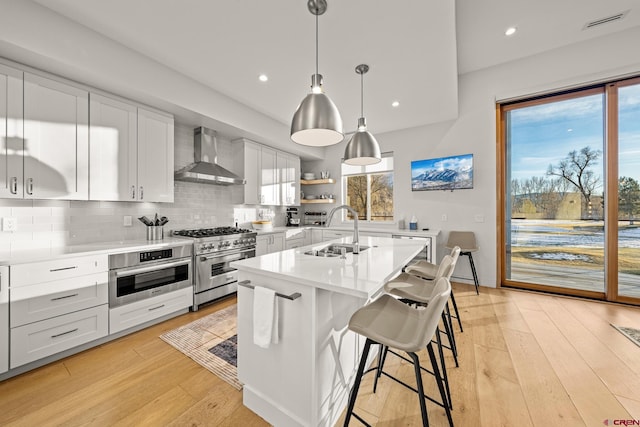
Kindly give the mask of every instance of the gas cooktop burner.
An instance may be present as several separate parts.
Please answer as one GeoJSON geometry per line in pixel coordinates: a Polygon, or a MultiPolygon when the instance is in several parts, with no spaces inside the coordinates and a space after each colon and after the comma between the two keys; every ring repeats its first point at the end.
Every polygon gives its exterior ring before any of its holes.
{"type": "Polygon", "coordinates": [[[197,238],[216,236],[232,235],[236,234],[249,233],[253,232],[252,230],[233,227],[217,227],[213,228],[196,229],[184,230],[175,230],[172,234],[179,236],[197,238]]]}

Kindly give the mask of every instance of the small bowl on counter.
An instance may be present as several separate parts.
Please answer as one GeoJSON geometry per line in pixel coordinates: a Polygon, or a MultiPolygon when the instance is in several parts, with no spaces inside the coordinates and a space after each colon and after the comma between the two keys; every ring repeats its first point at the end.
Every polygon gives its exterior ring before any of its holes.
{"type": "Polygon", "coordinates": [[[272,221],[260,220],[262,221],[252,221],[252,228],[256,230],[266,231],[270,231],[273,230],[273,225],[272,221]]]}

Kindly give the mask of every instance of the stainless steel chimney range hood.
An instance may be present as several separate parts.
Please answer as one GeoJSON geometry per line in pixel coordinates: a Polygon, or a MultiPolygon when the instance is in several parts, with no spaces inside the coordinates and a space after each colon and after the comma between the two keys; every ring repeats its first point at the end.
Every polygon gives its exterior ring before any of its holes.
{"type": "Polygon", "coordinates": [[[178,181],[182,181],[203,183],[221,185],[238,185],[245,184],[246,181],[232,172],[217,164],[217,143],[215,131],[204,127],[199,127],[194,129],[194,158],[195,162],[175,172],[174,179],[178,181]]]}

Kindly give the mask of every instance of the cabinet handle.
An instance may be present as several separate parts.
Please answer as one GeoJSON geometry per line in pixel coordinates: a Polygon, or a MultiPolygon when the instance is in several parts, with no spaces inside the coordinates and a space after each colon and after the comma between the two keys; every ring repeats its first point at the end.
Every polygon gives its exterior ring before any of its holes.
{"type": "Polygon", "coordinates": [[[10,192],[13,194],[17,194],[17,177],[11,177],[10,182],[10,192]]]}
{"type": "Polygon", "coordinates": [[[29,195],[33,195],[33,178],[28,178],[27,181],[27,194],[29,195]]]}
{"type": "Polygon", "coordinates": [[[79,330],[77,329],[79,328],[75,328],[75,329],[58,334],[50,336],[52,337],[50,338],[56,338],[65,335],[73,333],[79,330]]]}
{"type": "Polygon", "coordinates": [[[135,186],[132,185],[131,188],[131,198],[134,199],[135,199],[135,186]]]}
{"type": "Polygon", "coordinates": [[[55,269],[50,269],[50,272],[55,272],[60,271],[69,270],[77,268],[77,266],[72,266],[68,267],[64,267],[55,269]]]}
{"type": "Polygon", "coordinates": [[[143,190],[143,186],[140,186],[139,192],[140,196],[140,199],[143,200],[144,196],[143,190]]]}
{"type": "Polygon", "coordinates": [[[153,308],[149,308],[148,311],[151,311],[159,309],[165,306],[164,304],[161,305],[153,308]]]}
{"type": "Polygon", "coordinates": [[[52,297],[51,301],[55,301],[70,298],[75,297],[79,295],[80,294],[77,293],[69,295],[53,298],[52,297]]]}

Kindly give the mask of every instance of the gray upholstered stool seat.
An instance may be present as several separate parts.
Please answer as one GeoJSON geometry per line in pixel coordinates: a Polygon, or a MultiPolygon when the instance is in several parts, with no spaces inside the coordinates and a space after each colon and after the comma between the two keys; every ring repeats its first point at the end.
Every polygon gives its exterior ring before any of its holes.
{"type": "Polygon", "coordinates": [[[470,231],[450,231],[445,247],[451,249],[458,245],[461,249],[460,255],[468,257],[476,291],[479,295],[479,281],[472,253],[478,250],[478,247],[474,232],[470,231]]]}
{"type": "MultiPolygon", "coordinates": [[[[411,274],[421,277],[425,279],[431,280],[435,279],[439,266],[439,264],[432,263],[425,260],[419,260],[407,266],[404,271],[411,274]]],[[[460,248],[456,246],[451,250],[450,256],[453,258],[453,263],[455,264],[460,253],[460,248]]]]}
{"type": "Polygon", "coordinates": [[[435,333],[443,310],[449,297],[451,289],[449,281],[445,278],[441,278],[436,284],[437,294],[432,297],[429,305],[425,307],[415,308],[401,302],[386,293],[373,302],[357,310],[352,316],[347,328],[367,338],[364,347],[353,388],[351,392],[344,425],[347,426],[352,415],[367,425],[363,419],[353,412],[361,379],[364,374],[368,356],[371,345],[376,344],[393,349],[404,351],[410,356],[414,366],[417,388],[415,389],[380,369],[380,373],[413,390],[418,393],[421,410],[423,425],[428,427],[428,418],[425,399],[428,399],[444,408],[451,427],[453,424],[450,409],[447,403],[447,397],[436,360],[431,341],[435,333]],[[424,395],[420,362],[416,353],[426,347],[442,401],[438,402],[424,395]]]}
{"type": "MultiPolygon", "coordinates": [[[[405,272],[418,277],[428,280],[435,280],[443,274],[447,275],[446,277],[450,280],[459,258],[462,252],[460,246],[452,246],[450,255],[452,262],[450,269],[444,273],[441,269],[441,264],[436,266],[438,267],[433,277],[428,277],[432,267],[428,267],[423,269],[420,265],[416,266],[413,264],[405,268],[405,272]],[[412,266],[416,267],[411,268],[412,266]]],[[[451,316],[447,305],[447,315],[448,315],[457,319],[461,333],[463,329],[453,290],[451,294],[451,299],[454,309],[455,315],[451,316]]],[[[411,299],[409,296],[403,298],[411,299]]],[[[449,338],[454,339],[453,335],[449,338]]],[[[448,256],[446,254],[443,260],[448,256]]],[[[412,292],[411,290],[407,290],[407,292],[412,292]]],[[[425,261],[419,261],[420,263],[425,261]]],[[[457,365],[457,359],[456,361],[456,367],[457,365]]]]}

